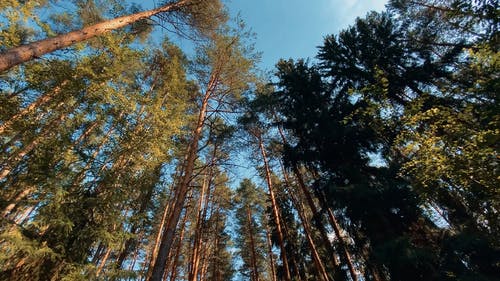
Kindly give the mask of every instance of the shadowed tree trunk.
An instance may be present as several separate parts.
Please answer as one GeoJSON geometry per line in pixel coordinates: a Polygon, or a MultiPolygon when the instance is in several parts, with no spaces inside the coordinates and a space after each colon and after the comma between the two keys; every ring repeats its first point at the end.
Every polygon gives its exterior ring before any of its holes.
{"type": "Polygon", "coordinates": [[[282,230],[280,217],[277,204],[272,185],[271,178],[271,172],[269,166],[268,161],[263,142],[262,137],[259,132],[254,133],[254,135],[257,139],[260,151],[263,159],[265,171],[266,182],[268,186],[270,199],[271,199],[271,205],[274,219],[277,230],[278,238],[278,242],[280,247],[284,270],[284,277],[286,281],[292,280],[291,277],[288,261],[284,241],[284,235],[282,230]]]}
{"type": "Polygon", "coordinates": [[[318,273],[324,281],[329,281],[330,279],[327,273],[324,265],[322,260],[319,255],[316,245],[312,237],[312,233],[310,225],[308,220],[304,212],[304,208],[302,203],[298,197],[294,194],[294,190],[291,190],[291,186],[288,174],[281,162],[280,163],[285,181],[285,182],[288,187],[287,189],[289,193],[290,198],[295,206],[304,230],[311,252],[316,269],[318,273]]]}
{"type": "Polygon", "coordinates": [[[247,215],[248,233],[250,234],[251,254],[252,273],[252,277],[254,277],[250,279],[253,281],[259,281],[258,266],[257,268],[256,258],[257,258],[254,238],[252,226],[252,216],[250,206],[247,206],[246,209],[247,215]]]}
{"type": "Polygon", "coordinates": [[[271,271],[272,276],[272,281],[277,281],[276,272],[275,266],[273,253],[272,248],[272,244],[270,231],[266,223],[264,223],[266,235],[266,239],[268,251],[269,260],[271,271]]]}
{"type": "MultiPolygon", "coordinates": [[[[317,224],[323,239],[330,250],[334,253],[333,248],[328,238],[326,230],[323,224],[320,220],[321,216],[315,205],[314,201],[311,194],[306,186],[302,175],[296,165],[293,165],[292,169],[295,176],[310,208],[313,213],[314,217],[318,220],[317,224]]],[[[328,210],[328,217],[330,222],[339,241],[340,246],[346,262],[348,266],[351,277],[353,281],[358,281],[357,273],[352,262],[351,256],[343,239],[340,235],[340,228],[330,208],[324,204],[323,204],[328,210]]],[[[287,142],[285,135],[281,126],[279,126],[278,129],[279,133],[284,144],[288,143],[287,142]]],[[[332,261],[336,269],[339,266],[337,262],[335,257],[333,255],[332,261]]],[[[322,203],[326,203],[322,200],[321,201],[322,203]]]]}

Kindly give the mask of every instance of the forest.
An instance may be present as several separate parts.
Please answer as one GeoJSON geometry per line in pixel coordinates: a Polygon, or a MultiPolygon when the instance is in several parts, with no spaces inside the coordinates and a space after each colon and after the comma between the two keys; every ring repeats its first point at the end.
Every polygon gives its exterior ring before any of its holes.
{"type": "Polygon", "coordinates": [[[390,0],[384,11],[367,13],[337,33],[327,34],[311,58],[280,59],[270,74],[258,68],[260,51],[256,49],[254,32],[237,15],[231,14],[223,0],[163,0],[150,10],[125,0],[0,0],[0,280],[19,281],[71,280],[350,281],[500,281],[500,58],[499,9],[497,0],[390,0]],[[236,172],[243,163],[252,167],[253,171],[236,172]],[[180,36],[190,45],[175,43],[180,36]]]}

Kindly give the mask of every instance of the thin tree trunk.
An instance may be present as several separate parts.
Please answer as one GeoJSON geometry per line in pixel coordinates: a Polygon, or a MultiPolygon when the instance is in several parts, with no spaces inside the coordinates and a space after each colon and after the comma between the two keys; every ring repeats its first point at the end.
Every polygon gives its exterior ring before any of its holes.
{"type": "Polygon", "coordinates": [[[33,212],[38,205],[39,203],[36,204],[30,207],[26,208],[24,212],[14,220],[16,224],[23,226],[30,218],[33,212]]]}
{"type": "Polygon", "coordinates": [[[170,280],[176,280],[177,274],[177,269],[179,261],[180,254],[182,247],[182,243],[184,239],[185,231],[185,227],[187,220],[188,216],[187,213],[187,209],[186,211],[183,220],[181,224],[181,231],[179,236],[175,254],[172,260],[172,264],[170,274],[170,280]]]}
{"type": "Polygon", "coordinates": [[[369,246],[362,248],[362,255],[363,255],[366,267],[371,275],[374,281],[382,281],[386,279],[381,277],[383,276],[383,275],[380,270],[378,265],[377,264],[373,264],[371,259],[370,257],[370,253],[368,249],[369,246]]]}
{"type": "MultiPolygon", "coordinates": [[[[295,271],[293,272],[297,275],[294,276],[294,280],[299,281],[305,280],[306,278],[304,270],[300,270],[299,264],[298,264],[295,253],[291,253],[289,260],[289,268],[291,264],[291,266],[295,271]]],[[[281,220],[282,224],[283,233],[284,237],[290,237],[287,224],[282,221],[281,220]]],[[[294,245],[290,245],[293,251],[295,249],[294,245]]],[[[287,258],[289,257],[287,254],[287,258]]],[[[292,271],[289,272],[292,273],[292,271]]]]}
{"type": "Polygon", "coordinates": [[[96,273],[96,277],[99,277],[100,274],[104,268],[105,265],[111,253],[112,249],[113,248],[109,247],[106,252],[100,264],[97,269],[96,273]]]}
{"type": "Polygon", "coordinates": [[[102,255],[102,251],[104,250],[104,243],[100,242],[96,250],[92,259],[92,263],[96,265],[98,265],[98,263],[102,255]]]}
{"type": "MultiPolygon", "coordinates": [[[[317,208],[314,202],[314,200],[309,190],[306,186],[303,179],[302,175],[296,166],[294,164],[293,168],[293,172],[299,184],[299,186],[306,199],[306,201],[316,221],[316,224],[324,242],[328,249],[332,255],[331,259],[334,267],[338,270],[340,266],[335,255],[334,249],[330,240],[328,237],[328,233],[321,219],[322,215],[317,208]]],[[[352,281],[356,281],[355,279],[352,281]]]]}
{"type": "MultiPolygon", "coordinates": [[[[56,119],[52,120],[49,124],[45,126],[40,134],[33,139],[30,143],[26,145],[19,151],[10,156],[4,164],[0,173],[0,181],[2,180],[10,174],[15,166],[20,163],[25,156],[38,146],[38,144],[44,140],[59,124],[63,122],[68,115],[65,113],[61,113],[56,119]]],[[[74,108],[78,105],[76,104],[70,108],[74,108]]]]}
{"type": "Polygon", "coordinates": [[[252,220],[252,216],[250,206],[247,206],[247,213],[248,231],[250,235],[251,259],[253,275],[252,281],[259,281],[259,277],[257,264],[256,260],[257,258],[254,237],[253,233],[252,220]]]}
{"type": "MultiPolygon", "coordinates": [[[[327,248],[332,255],[331,261],[335,270],[338,271],[340,266],[335,255],[335,252],[330,240],[328,237],[328,233],[321,219],[322,215],[318,210],[314,201],[308,189],[305,184],[303,177],[296,165],[293,165],[293,172],[296,179],[306,199],[306,201],[310,209],[313,214],[314,219],[316,220],[316,224],[324,242],[327,248]]],[[[285,135],[281,126],[279,126],[278,130],[282,140],[283,144],[287,144],[287,141],[285,135]]],[[[333,275],[337,276],[337,272],[333,275]]],[[[283,171],[286,172],[284,168],[283,166],[283,171]]]]}
{"type": "MultiPolygon", "coordinates": [[[[358,279],[357,274],[348,249],[343,237],[341,234],[341,230],[339,225],[335,217],[331,208],[327,207],[326,202],[324,202],[324,206],[326,207],[329,220],[336,235],[338,239],[340,247],[342,251],[345,261],[347,264],[351,277],[354,281],[358,281],[358,279]]],[[[323,196],[323,200],[327,200],[324,198],[323,196]]]]}
{"type": "Polygon", "coordinates": [[[32,193],[36,188],[32,186],[25,189],[21,192],[16,195],[12,200],[8,200],[12,202],[6,206],[2,212],[2,216],[5,217],[15,208],[18,203],[32,193]]]}
{"type": "Polygon", "coordinates": [[[191,257],[191,261],[190,264],[191,268],[188,279],[190,281],[196,281],[198,273],[198,268],[200,260],[200,249],[202,237],[201,221],[201,217],[203,213],[203,205],[205,193],[210,184],[210,178],[211,176],[209,171],[209,174],[206,174],[203,180],[202,188],[199,200],[198,199],[198,204],[196,221],[194,233],[194,238],[193,249],[191,257]]]}
{"type": "MultiPolygon", "coordinates": [[[[123,263],[129,254],[134,251],[138,243],[138,239],[134,237],[130,237],[132,238],[127,239],[123,249],[118,256],[116,264],[116,268],[121,268],[123,263]]],[[[151,185],[145,195],[143,194],[139,209],[136,213],[140,215],[146,213],[147,207],[151,200],[153,193],[154,185],[151,185]]],[[[134,223],[130,230],[130,234],[135,235],[138,229],[140,229],[140,225],[137,225],[143,222],[134,223]]],[[[154,169],[158,172],[161,167],[154,169]]]]}
{"type": "MultiPolygon", "coordinates": [[[[136,247],[132,258],[132,262],[130,264],[128,268],[129,271],[133,271],[137,261],[137,259],[139,255],[140,247],[136,247]]],[[[143,236],[144,236],[144,232],[141,232],[141,234],[138,240],[142,240],[143,236]]]]}
{"type": "Polygon", "coordinates": [[[209,264],[211,264],[208,261],[210,257],[211,253],[211,249],[210,245],[204,244],[203,247],[204,248],[201,262],[201,268],[199,276],[199,280],[207,280],[206,275],[208,271],[209,264]]]}
{"type": "Polygon", "coordinates": [[[209,202],[211,190],[213,175],[213,168],[215,164],[217,153],[217,146],[215,143],[211,158],[208,164],[208,174],[206,174],[203,180],[202,188],[200,198],[198,204],[198,210],[197,214],[195,230],[195,234],[192,257],[191,260],[191,268],[188,280],[192,281],[196,281],[198,276],[200,260],[201,256],[200,256],[203,238],[203,225],[202,223],[205,219],[207,213],[207,209],[209,202]]]}
{"type": "Polygon", "coordinates": [[[0,73],[20,64],[42,56],[52,52],[109,32],[126,26],[141,20],[146,19],[161,13],[176,11],[189,4],[190,0],[183,0],[165,5],[159,8],[130,15],[124,16],[109,20],[75,31],[42,40],[21,46],[13,48],[1,54],[0,55],[0,73]]]}
{"type": "MultiPolygon", "coordinates": [[[[153,247],[151,250],[151,255],[150,253],[149,259],[147,258],[146,260],[149,260],[149,268],[152,269],[151,267],[155,264],[157,257],[158,251],[160,244],[163,232],[163,227],[164,229],[166,221],[171,205],[170,201],[165,205],[161,220],[153,247]]],[[[150,271],[152,270],[148,270],[148,272],[150,271]]]]}
{"type": "Polygon", "coordinates": [[[288,187],[288,191],[293,204],[294,204],[304,229],[305,234],[312,254],[314,263],[318,273],[324,281],[329,281],[330,279],[328,275],[324,266],[323,262],[320,257],[317,250],[316,245],[312,237],[312,232],[307,218],[304,213],[304,209],[303,205],[299,200],[294,193],[294,190],[291,190],[291,184],[289,180],[288,174],[284,168],[284,166],[280,163],[285,181],[285,182],[288,187]]]}
{"type": "Polygon", "coordinates": [[[48,102],[54,97],[58,95],[61,91],[63,87],[69,83],[69,80],[64,80],[61,84],[57,86],[51,91],[47,93],[42,94],[39,98],[32,103],[15,114],[8,120],[7,119],[4,123],[0,125],[0,135],[9,127],[15,122],[28,114],[37,108],[44,104],[48,102]]]}
{"type": "Polygon", "coordinates": [[[281,222],[277,204],[272,185],[271,176],[271,172],[269,166],[265,149],[260,133],[256,133],[255,136],[258,141],[260,150],[263,160],[264,164],[266,181],[268,186],[271,202],[274,220],[275,224],[277,228],[278,236],[278,242],[280,246],[282,261],[283,261],[284,273],[285,281],[291,281],[291,276],[288,263],[287,255],[284,243],[284,237],[283,232],[281,226],[281,222]]]}
{"type": "Polygon", "coordinates": [[[272,249],[272,244],[270,231],[266,223],[265,226],[266,236],[266,240],[268,248],[268,252],[269,260],[270,264],[272,281],[277,281],[276,271],[275,266],[274,257],[272,249]]]}
{"type": "MultiPolygon", "coordinates": [[[[298,181],[299,185],[305,196],[309,206],[314,215],[317,220],[317,224],[320,229],[320,232],[325,242],[333,252],[333,248],[327,235],[326,230],[320,219],[321,217],[315,205],[311,195],[308,189],[305,184],[303,177],[298,168],[294,163],[293,167],[293,171],[298,181]]],[[[358,281],[357,273],[356,272],[349,252],[345,243],[340,235],[340,229],[335,218],[331,209],[326,204],[323,199],[321,201],[326,209],[327,207],[329,220],[339,241],[345,259],[348,266],[351,277],[353,281],[358,281]]],[[[286,144],[287,142],[282,128],[278,126],[278,130],[282,139],[283,143],[286,144]]],[[[335,268],[338,268],[338,264],[335,256],[333,256],[332,261],[334,264],[335,268]]]]}

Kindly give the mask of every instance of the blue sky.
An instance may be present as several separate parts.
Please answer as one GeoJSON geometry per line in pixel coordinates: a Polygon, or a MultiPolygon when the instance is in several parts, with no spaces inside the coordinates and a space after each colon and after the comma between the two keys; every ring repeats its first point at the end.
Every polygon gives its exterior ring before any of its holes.
{"type": "Polygon", "coordinates": [[[387,1],[383,0],[255,0],[225,0],[232,16],[239,13],[249,28],[257,34],[256,49],[262,52],[262,61],[260,66],[266,70],[271,70],[280,58],[313,58],[317,50],[317,46],[321,45],[324,37],[329,34],[336,34],[340,30],[352,24],[356,17],[364,16],[367,12],[373,10],[382,11],[387,1]]]}

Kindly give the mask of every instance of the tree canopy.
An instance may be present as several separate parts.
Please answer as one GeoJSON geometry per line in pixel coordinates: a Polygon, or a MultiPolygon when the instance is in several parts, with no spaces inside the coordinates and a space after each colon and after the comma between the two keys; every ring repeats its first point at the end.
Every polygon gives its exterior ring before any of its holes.
{"type": "Polygon", "coordinates": [[[370,12],[336,34],[326,34],[313,59],[284,59],[278,61],[272,74],[266,75],[257,68],[259,53],[254,49],[252,32],[218,0],[161,1],[150,12],[128,1],[34,1],[9,0],[0,2],[0,280],[204,280],[299,281],[500,280],[500,202],[499,14],[497,0],[391,0],[383,12],[370,12]],[[192,49],[176,42],[177,35],[192,41],[192,49]],[[241,165],[254,167],[241,173],[241,165]]]}

